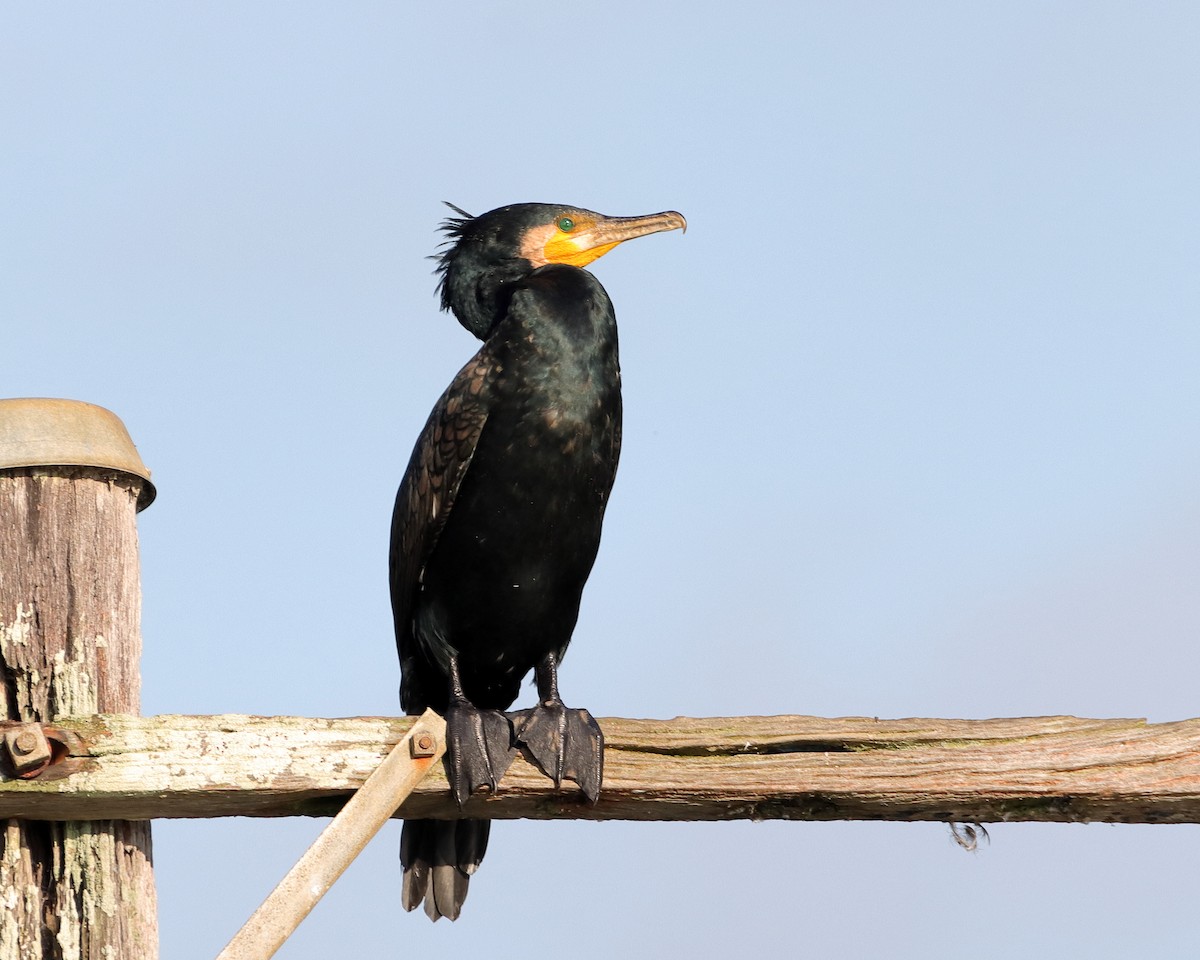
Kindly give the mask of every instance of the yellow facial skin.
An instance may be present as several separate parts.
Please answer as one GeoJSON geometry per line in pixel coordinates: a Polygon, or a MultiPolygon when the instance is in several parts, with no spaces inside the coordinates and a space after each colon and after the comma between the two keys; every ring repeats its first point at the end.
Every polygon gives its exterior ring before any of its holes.
{"type": "Polygon", "coordinates": [[[616,247],[620,241],[615,241],[591,247],[581,247],[577,241],[581,238],[559,232],[548,240],[544,248],[546,257],[549,262],[562,263],[582,268],[594,261],[616,247]]]}
{"type": "Polygon", "coordinates": [[[522,255],[537,267],[552,263],[562,263],[582,268],[610,251],[624,241],[653,233],[676,229],[686,229],[686,221],[680,213],[668,211],[640,217],[608,217],[585,210],[565,210],[555,222],[534,228],[527,233],[522,246],[522,255]]]}

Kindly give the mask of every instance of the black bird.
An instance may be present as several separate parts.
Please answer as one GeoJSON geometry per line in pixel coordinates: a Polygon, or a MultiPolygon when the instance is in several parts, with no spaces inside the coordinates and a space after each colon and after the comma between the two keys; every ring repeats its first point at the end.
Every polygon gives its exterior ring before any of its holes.
{"type": "MultiPolygon", "coordinates": [[[[676,211],[620,219],[569,206],[530,203],[503,207],[474,218],[464,214],[443,223],[448,242],[439,262],[441,304],[484,344],[451,383],[435,406],[414,448],[398,493],[393,519],[390,559],[391,596],[402,675],[401,704],[409,715],[432,707],[447,718],[447,776],[460,805],[480,786],[493,790],[519,748],[558,784],[572,779],[594,803],[602,781],[603,737],[588,711],[566,709],[557,690],[557,669],[577,620],[581,594],[597,554],[603,516],[619,460],[622,412],[615,313],[606,291],[585,266],[627,239],[687,226],[676,211]],[[506,714],[530,669],[535,672],[539,701],[532,709],[506,714]]],[[[412,820],[405,822],[401,847],[404,907],[410,911],[423,900],[430,919],[458,917],[469,879],[486,851],[490,820],[464,819],[454,821],[412,820]]]]}

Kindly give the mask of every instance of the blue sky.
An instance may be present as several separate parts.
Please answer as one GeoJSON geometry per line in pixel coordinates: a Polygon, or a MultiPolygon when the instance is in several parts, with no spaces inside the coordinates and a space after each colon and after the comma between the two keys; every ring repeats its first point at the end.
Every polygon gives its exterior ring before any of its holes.
{"type": "MultiPolygon", "coordinates": [[[[431,262],[445,198],[473,212],[524,200],[570,203],[618,215],[680,209],[690,230],[631,242],[593,266],[618,308],[625,390],[625,448],[599,559],[562,677],[564,699],[603,716],[774,714],[977,717],[1039,715],[1194,717],[1200,657],[1200,278],[1200,14],[1192,4],[627,4],[299,4],[7,6],[0,15],[0,395],[73,397],[105,405],[124,418],[160,490],[142,517],[145,712],[346,715],[398,713],[386,573],[387,531],[395,488],[426,413],[475,344],[436,304],[431,262]]],[[[500,823],[461,920],[454,926],[399,912],[398,826],[380,836],[278,956],[296,958],[450,950],[503,956],[559,944],[578,958],[780,952],[848,957],[1179,956],[1195,952],[1197,827],[993,825],[991,845],[967,855],[935,824],[604,824],[500,823]]],[[[155,843],[164,957],[212,957],[322,826],[317,821],[158,822],[155,843]]]]}

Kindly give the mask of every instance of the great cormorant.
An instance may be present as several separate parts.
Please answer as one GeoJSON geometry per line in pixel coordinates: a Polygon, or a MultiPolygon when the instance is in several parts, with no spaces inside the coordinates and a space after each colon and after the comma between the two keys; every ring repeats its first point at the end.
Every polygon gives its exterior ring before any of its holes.
{"type": "MultiPolygon", "coordinates": [[[[597,554],[603,516],[618,463],[622,412],[615,314],[607,292],[585,266],[627,239],[687,226],[673,210],[642,217],[612,218],[572,206],[526,203],[445,221],[446,248],[439,261],[441,304],[484,344],[442,394],[417,441],[395,501],[390,556],[391,595],[402,674],[401,704],[409,715],[433,708],[447,717],[447,774],[460,806],[477,787],[493,790],[519,748],[557,783],[571,779],[595,802],[602,777],[603,737],[589,712],[565,708],[557,690],[557,666],[572,636],[584,585],[597,554]],[[531,709],[506,714],[529,670],[534,670],[540,702],[531,709]]],[[[430,919],[457,918],[472,874],[486,849],[490,820],[407,820],[402,836],[403,904],[410,911],[423,900],[430,919]]]]}

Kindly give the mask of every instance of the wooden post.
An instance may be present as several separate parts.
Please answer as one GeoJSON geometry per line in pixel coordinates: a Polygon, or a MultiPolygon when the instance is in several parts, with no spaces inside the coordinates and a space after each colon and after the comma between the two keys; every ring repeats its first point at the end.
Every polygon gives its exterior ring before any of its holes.
{"type": "MultiPolygon", "coordinates": [[[[140,593],[136,510],[153,498],[153,488],[121,422],[106,410],[70,400],[0,400],[0,670],[8,720],[50,722],[57,717],[108,712],[136,715],[140,707],[140,593]]],[[[60,958],[154,960],[159,956],[149,822],[7,820],[0,828],[0,960],[56,960],[60,958]]],[[[0,757],[6,775],[12,775],[11,757],[0,757]]]]}

